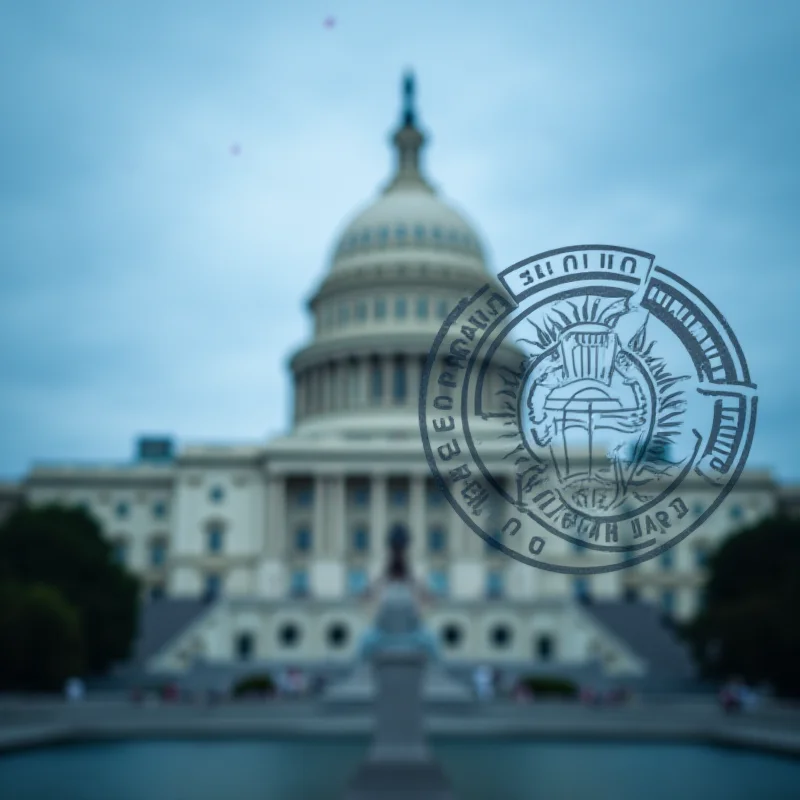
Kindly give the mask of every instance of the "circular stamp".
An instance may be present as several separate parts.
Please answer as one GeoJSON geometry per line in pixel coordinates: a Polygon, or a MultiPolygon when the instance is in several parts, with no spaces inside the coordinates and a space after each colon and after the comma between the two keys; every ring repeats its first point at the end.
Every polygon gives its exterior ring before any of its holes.
{"type": "Polygon", "coordinates": [[[427,460],[438,484],[463,521],[482,538],[522,563],[564,573],[601,573],[632,566],[665,551],[703,524],[731,491],[745,464],[754,433],[758,398],[741,347],[723,316],[707,298],[677,275],[657,265],[652,254],[617,246],[585,245],[545,252],[513,265],[451,312],[435,340],[423,372],[420,399],[420,427],[427,460]],[[576,563],[575,550],[591,553],[588,563],[576,563]]]}

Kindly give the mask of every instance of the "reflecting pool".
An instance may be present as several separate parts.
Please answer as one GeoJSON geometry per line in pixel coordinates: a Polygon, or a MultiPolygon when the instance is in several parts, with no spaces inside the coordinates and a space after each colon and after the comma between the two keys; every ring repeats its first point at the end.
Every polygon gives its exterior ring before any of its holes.
{"type": "MultiPolygon", "coordinates": [[[[68,745],[0,756],[0,796],[5,800],[289,800],[339,800],[347,780],[366,751],[365,739],[299,740],[154,741],[68,745]]],[[[800,761],[738,750],[691,745],[477,740],[434,740],[433,748],[450,778],[458,800],[676,800],[788,800],[800,797],[800,761]]]]}

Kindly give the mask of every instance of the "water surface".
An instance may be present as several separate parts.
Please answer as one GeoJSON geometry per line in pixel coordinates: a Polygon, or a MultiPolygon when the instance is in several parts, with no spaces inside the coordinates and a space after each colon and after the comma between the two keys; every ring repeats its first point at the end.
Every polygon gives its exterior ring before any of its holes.
{"type": "MultiPolygon", "coordinates": [[[[367,750],[365,739],[308,741],[238,740],[216,741],[157,741],[69,745],[0,756],[0,796],[5,800],[341,800],[347,780],[367,750]]],[[[432,745],[453,785],[458,800],[714,800],[795,800],[800,797],[800,761],[749,752],[694,745],[472,740],[438,740],[432,745]]]]}

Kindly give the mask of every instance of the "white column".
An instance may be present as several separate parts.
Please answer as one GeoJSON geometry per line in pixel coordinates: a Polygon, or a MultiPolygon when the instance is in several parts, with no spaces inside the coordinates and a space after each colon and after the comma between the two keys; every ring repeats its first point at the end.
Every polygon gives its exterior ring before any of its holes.
{"type": "Polygon", "coordinates": [[[407,404],[413,407],[417,407],[419,403],[419,396],[421,384],[421,364],[418,355],[406,355],[406,362],[407,398],[407,404]]]}
{"type": "Polygon", "coordinates": [[[393,357],[385,355],[382,358],[383,382],[383,398],[382,405],[385,407],[390,407],[394,405],[393,396],[393,357]]]}
{"type": "Polygon", "coordinates": [[[356,408],[365,407],[369,404],[369,396],[368,392],[369,384],[369,367],[370,363],[368,358],[359,358],[357,362],[356,371],[357,376],[356,383],[357,387],[356,398],[356,408]]]}
{"type": "Polygon", "coordinates": [[[326,477],[319,475],[315,475],[313,482],[313,540],[312,559],[316,560],[325,553],[326,549],[327,527],[325,523],[327,499],[326,494],[327,485],[326,477]]]}
{"type": "Polygon", "coordinates": [[[287,536],[287,515],[286,478],[281,475],[271,475],[267,485],[267,495],[266,522],[262,552],[263,556],[256,571],[256,592],[258,596],[276,598],[284,595],[287,589],[286,568],[287,536]]]}
{"type": "Polygon", "coordinates": [[[387,479],[385,475],[373,475],[370,487],[370,537],[371,541],[370,562],[370,572],[371,576],[381,575],[386,563],[387,511],[387,479]]]}

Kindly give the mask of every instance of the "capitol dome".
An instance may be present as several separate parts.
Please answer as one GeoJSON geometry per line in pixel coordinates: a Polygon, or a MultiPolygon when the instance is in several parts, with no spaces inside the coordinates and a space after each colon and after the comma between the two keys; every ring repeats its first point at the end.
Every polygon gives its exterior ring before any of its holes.
{"type": "Polygon", "coordinates": [[[393,176],[377,198],[346,224],[334,247],[330,266],[308,305],[314,317],[314,340],[295,354],[291,362],[295,388],[295,433],[314,435],[400,435],[401,430],[413,435],[418,429],[417,406],[421,374],[432,343],[444,319],[460,301],[491,281],[478,235],[463,215],[441,199],[420,168],[420,153],[426,138],[417,126],[413,77],[405,76],[402,120],[392,139],[397,161],[393,176]]]}

